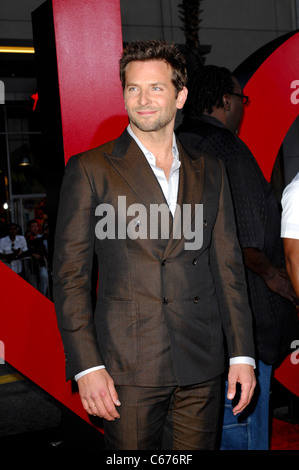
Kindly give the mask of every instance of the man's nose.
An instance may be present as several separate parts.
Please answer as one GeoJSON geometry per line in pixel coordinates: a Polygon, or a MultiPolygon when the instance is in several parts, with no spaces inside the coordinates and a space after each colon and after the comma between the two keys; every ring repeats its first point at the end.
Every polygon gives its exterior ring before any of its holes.
{"type": "Polygon", "coordinates": [[[149,103],[151,100],[150,95],[148,91],[149,90],[141,90],[139,96],[139,102],[141,105],[145,105],[149,103]]]}

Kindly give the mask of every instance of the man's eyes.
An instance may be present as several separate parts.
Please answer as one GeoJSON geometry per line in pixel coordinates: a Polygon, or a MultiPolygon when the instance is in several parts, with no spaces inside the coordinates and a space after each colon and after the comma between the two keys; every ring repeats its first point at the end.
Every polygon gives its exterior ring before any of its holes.
{"type": "MultiPolygon", "coordinates": [[[[128,87],[128,91],[130,92],[139,91],[138,87],[133,86],[129,86],[131,87],[128,87]]],[[[163,91],[163,88],[159,86],[153,86],[150,88],[154,91],[163,91]]]]}

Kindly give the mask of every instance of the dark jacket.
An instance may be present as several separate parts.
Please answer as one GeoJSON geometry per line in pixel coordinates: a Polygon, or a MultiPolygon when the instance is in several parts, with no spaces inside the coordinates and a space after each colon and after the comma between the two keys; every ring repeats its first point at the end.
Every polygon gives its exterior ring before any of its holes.
{"type": "MultiPolygon", "coordinates": [[[[242,248],[254,247],[264,252],[275,267],[284,266],[284,257],[282,241],[280,237],[280,227],[281,217],[277,199],[271,186],[263,175],[258,164],[249,149],[239,137],[228,129],[218,120],[211,116],[203,116],[199,118],[185,119],[183,123],[177,130],[177,135],[186,149],[190,148],[197,153],[213,156],[222,160],[226,168],[234,205],[239,240],[242,248]]],[[[274,364],[282,360],[290,351],[291,341],[299,337],[298,321],[296,310],[291,302],[271,291],[260,276],[247,269],[247,277],[249,290],[250,302],[254,316],[254,326],[258,357],[268,364],[274,364]]]]}
{"type": "MultiPolygon", "coordinates": [[[[67,165],[62,189],[56,234],[56,243],[54,259],[54,298],[58,321],[65,349],[67,378],[90,367],[104,364],[116,383],[153,386],[196,384],[220,375],[225,369],[225,341],[230,356],[254,356],[251,314],[247,298],[247,289],[240,248],[236,234],[232,203],[227,180],[222,163],[214,158],[202,157],[193,161],[178,143],[181,161],[178,202],[182,209],[184,204],[190,205],[193,216],[192,225],[182,228],[178,210],[173,221],[170,213],[169,226],[171,233],[149,238],[150,216],[155,206],[166,203],[158,182],[143,154],[126,130],[117,140],[71,158],[67,165]],[[124,214],[118,204],[118,196],[126,196],[126,208],[134,204],[141,204],[146,210],[147,237],[134,239],[129,236],[99,239],[95,233],[95,227],[101,218],[96,215],[96,208],[104,202],[115,209],[115,227],[124,214]],[[195,230],[195,204],[203,204],[203,226],[196,227],[203,230],[203,245],[192,250],[186,248],[186,237],[177,235],[183,230],[185,235],[195,230]],[[99,280],[96,309],[93,313],[90,296],[92,258],[95,251],[98,260],[99,280]]],[[[132,217],[127,217],[126,224],[133,221],[132,217]]],[[[159,231],[165,231],[158,222],[159,231]]]]}

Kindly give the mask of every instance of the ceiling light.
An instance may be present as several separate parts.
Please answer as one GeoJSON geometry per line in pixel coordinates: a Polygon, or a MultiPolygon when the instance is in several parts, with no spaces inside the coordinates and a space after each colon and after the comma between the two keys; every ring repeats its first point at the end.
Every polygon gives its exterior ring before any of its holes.
{"type": "Polygon", "coordinates": [[[29,157],[26,155],[24,155],[21,160],[19,164],[19,166],[31,166],[31,163],[29,157]]]}
{"type": "Polygon", "coordinates": [[[24,53],[31,54],[35,53],[35,51],[33,47],[27,47],[9,46],[0,46],[0,53],[24,53]]]}

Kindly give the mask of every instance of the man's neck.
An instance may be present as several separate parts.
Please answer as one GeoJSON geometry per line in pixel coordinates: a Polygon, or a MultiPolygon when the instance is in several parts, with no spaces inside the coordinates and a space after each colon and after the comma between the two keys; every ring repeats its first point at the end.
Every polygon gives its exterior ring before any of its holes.
{"type": "Polygon", "coordinates": [[[167,180],[169,180],[170,171],[173,161],[173,130],[170,134],[170,129],[166,130],[165,128],[155,132],[146,132],[142,131],[135,126],[131,124],[130,125],[132,131],[146,149],[154,155],[156,160],[156,165],[163,170],[167,180]]]}
{"type": "Polygon", "coordinates": [[[158,131],[146,132],[142,131],[135,126],[131,123],[130,125],[131,129],[135,135],[140,141],[148,151],[149,151],[157,158],[161,160],[167,160],[172,159],[173,133],[173,128],[170,127],[161,129],[158,131]]]}
{"type": "Polygon", "coordinates": [[[213,117],[219,121],[225,126],[227,127],[226,117],[225,114],[221,109],[216,108],[210,113],[204,112],[204,115],[213,117]]]}
{"type": "Polygon", "coordinates": [[[206,112],[204,112],[204,115],[213,117],[219,121],[228,129],[233,133],[236,133],[237,130],[232,127],[229,120],[228,121],[227,116],[225,112],[222,108],[214,108],[214,110],[210,114],[206,112]]]}

